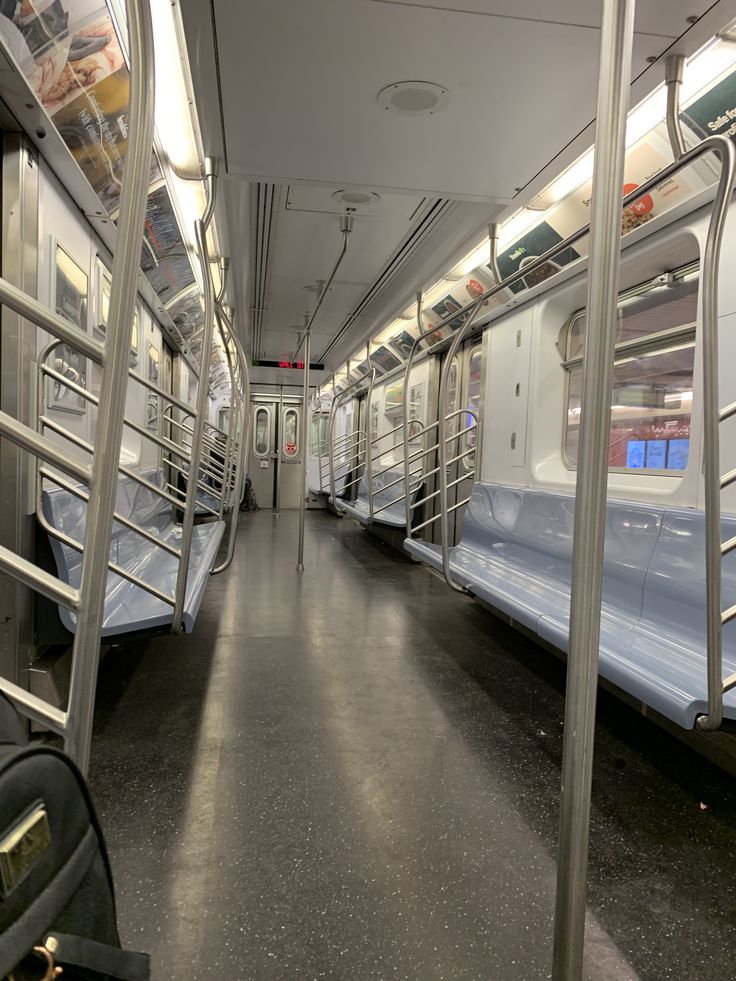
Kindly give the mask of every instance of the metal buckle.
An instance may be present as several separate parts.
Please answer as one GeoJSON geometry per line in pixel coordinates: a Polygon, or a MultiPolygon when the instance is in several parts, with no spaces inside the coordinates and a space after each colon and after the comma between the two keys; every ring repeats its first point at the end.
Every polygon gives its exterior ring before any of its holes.
{"type": "Polygon", "coordinates": [[[63,968],[55,965],[54,960],[54,956],[58,949],[58,941],[55,937],[51,936],[47,938],[45,945],[37,945],[33,947],[33,953],[46,960],[46,971],[41,981],[53,981],[63,973],[63,968]]]}
{"type": "MultiPolygon", "coordinates": [[[[38,977],[37,981],[53,981],[63,973],[63,968],[55,965],[54,956],[58,950],[59,944],[57,939],[53,936],[49,936],[44,945],[36,945],[32,948],[32,952],[43,962],[44,971],[43,975],[38,977]]],[[[16,981],[14,972],[10,972],[7,976],[6,981],[16,981]]]]}

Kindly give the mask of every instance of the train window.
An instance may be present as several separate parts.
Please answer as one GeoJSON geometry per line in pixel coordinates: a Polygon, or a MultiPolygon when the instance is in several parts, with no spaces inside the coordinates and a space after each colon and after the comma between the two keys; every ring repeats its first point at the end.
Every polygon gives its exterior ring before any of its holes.
{"type": "Polygon", "coordinates": [[[291,458],[297,456],[299,452],[299,439],[298,435],[299,425],[299,410],[296,408],[288,408],[284,410],[283,423],[282,451],[285,457],[291,458]]]}
{"type": "MultiPolygon", "coordinates": [[[[616,343],[634,342],[652,337],[677,327],[694,325],[697,317],[698,283],[697,275],[679,279],[674,278],[665,284],[649,284],[622,296],[619,303],[616,343]]],[[[584,350],[586,319],[584,311],[580,311],[573,319],[567,330],[566,360],[582,357],[584,350]]]]}
{"type": "Polygon", "coordinates": [[[312,417],[311,426],[311,455],[318,456],[326,455],[328,451],[327,442],[327,430],[329,419],[329,413],[314,413],[312,417]]]}
{"type": "MultiPolygon", "coordinates": [[[[482,349],[479,345],[472,351],[469,363],[467,414],[464,429],[472,426],[474,421],[470,413],[474,413],[477,419],[479,413],[481,386],[481,365],[482,349]]],[[[474,450],[477,442],[477,427],[475,427],[466,435],[466,448],[474,450]]],[[[475,466],[475,451],[462,460],[466,470],[472,470],[475,466]]]]}
{"type": "MultiPolygon", "coordinates": [[[[98,262],[99,306],[99,323],[95,329],[97,333],[104,337],[109,319],[111,288],[112,283],[110,274],[105,266],[98,262]]],[[[136,304],[131,335],[131,358],[138,359],[139,341],[140,319],[138,305],[136,304]]]]}
{"type": "Polygon", "coordinates": [[[258,457],[266,457],[270,451],[271,427],[271,418],[270,409],[266,406],[256,406],[254,413],[253,440],[253,448],[254,454],[258,457]]]}
{"type": "Polygon", "coordinates": [[[409,413],[408,434],[409,443],[416,445],[421,441],[424,418],[424,386],[421,382],[410,387],[409,392],[409,404],[408,409],[409,413]]]}
{"type": "MultiPolygon", "coordinates": [[[[672,473],[686,469],[689,454],[698,286],[697,276],[690,271],[623,296],[619,304],[609,451],[609,468],[618,471],[639,470],[672,473]]],[[[582,382],[585,320],[584,311],[574,316],[567,327],[566,360],[564,366],[568,375],[565,457],[568,467],[575,468],[577,461],[582,382]]]]}
{"type": "MultiPolygon", "coordinates": [[[[454,357],[450,366],[450,377],[447,383],[447,402],[445,406],[445,411],[448,416],[452,412],[457,408],[457,357],[454,357]]],[[[451,425],[452,430],[458,427],[454,425],[455,421],[453,418],[451,425]]]]}
{"type": "Polygon", "coordinates": [[[230,413],[230,406],[226,406],[219,409],[218,414],[218,428],[222,430],[223,432],[228,433],[229,429],[230,413]]]}

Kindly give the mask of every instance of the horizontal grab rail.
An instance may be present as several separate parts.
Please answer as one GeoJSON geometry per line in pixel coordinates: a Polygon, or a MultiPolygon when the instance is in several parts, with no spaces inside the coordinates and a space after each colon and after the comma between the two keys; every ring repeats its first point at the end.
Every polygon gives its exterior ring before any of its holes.
{"type": "Polygon", "coordinates": [[[0,433],[12,442],[48,463],[69,474],[82,482],[89,483],[91,476],[91,466],[69,457],[55,444],[41,434],[19,422],[5,412],[0,411],[0,433]]]}
{"type": "MultiPolygon", "coordinates": [[[[434,515],[415,527],[412,531],[417,532],[423,528],[431,524],[442,516],[441,512],[434,515]]],[[[447,509],[447,513],[451,513],[468,504],[471,499],[472,498],[468,497],[463,500],[453,505],[447,509]]]]}
{"type": "MultiPolygon", "coordinates": [[[[39,424],[58,433],[74,445],[92,455],[94,448],[87,441],[70,431],[65,429],[48,416],[40,416],[39,424]]],[[[133,469],[121,464],[118,468],[120,474],[129,478],[140,485],[146,487],[150,492],[154,493],[178,507],[180,506],[180,501],[173,497],[156,485],[142,477],[133,469]]],[[[83,483],[89,483],[89,477],[77,477],[83,483]]]]}
{"type": "Polygon", "coordinates": [[[79,591],[4,546],[0,545],[0,570],[16,578],[25,585],[39,592],[53,602],[64,606],[74,611],[78,610],[79,604],[79,591]]]}
{"type": "MultiPolygon", "coordinates": [[[[453,480],[446,485],[448,490],[464,482],[469,479],[473,479],[475,476],[475,471],[470,471],[453,480]]],[[[416,508],[441,494],[441,490],[437,490],[411,505],[412,508],[416,508]]]]}

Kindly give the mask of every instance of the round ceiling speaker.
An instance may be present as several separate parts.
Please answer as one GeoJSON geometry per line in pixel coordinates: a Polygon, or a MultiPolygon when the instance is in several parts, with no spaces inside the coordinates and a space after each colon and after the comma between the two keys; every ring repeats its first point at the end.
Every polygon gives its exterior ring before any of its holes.
{"type": "Polygon", "coordinates": [[[332,198],[348,207],[353,207],[369,205],[379,200],[379,195],[374,192],[369,192],[350,190],[338,190],[332,194],[332,198]]]}
{"type": "Polygon", "coordinates": [[[378,94],[378,102],[385,110],[407,115],[433,115],[445,108],[449,102],[450,94],[448,89],[441,85],[435,83],[422,81],[404,81],[391,84],[383,88],[378,94]]]}

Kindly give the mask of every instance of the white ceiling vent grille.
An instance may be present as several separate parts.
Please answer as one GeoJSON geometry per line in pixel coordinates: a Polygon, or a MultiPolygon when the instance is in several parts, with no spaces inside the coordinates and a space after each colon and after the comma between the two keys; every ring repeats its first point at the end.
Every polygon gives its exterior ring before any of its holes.
{"type": "Polygon", "coordinates": [[[255,357],[262,348],[262,336],[270,267],[270,261],[277,197],[282,185],[258,182],[251,185],[251,206],[252,224],[251,231],[252,281],[251,317],[252,329],[252,352],[255,357]]]}

